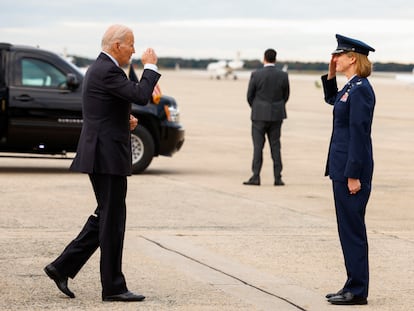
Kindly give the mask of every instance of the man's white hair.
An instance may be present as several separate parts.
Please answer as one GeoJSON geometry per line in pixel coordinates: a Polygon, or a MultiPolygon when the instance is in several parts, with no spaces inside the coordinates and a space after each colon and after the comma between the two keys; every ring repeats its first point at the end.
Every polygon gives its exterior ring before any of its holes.
{"type": "Polygon", "coordinates": [[[102,39],[101,46],[103,51],[110,51],[113,44],[117,42],[123,42],[125,38],[126,35],[131,32],[132,34],[132,30],[128,27],[123,25],[118,24],[114,24],[109,27],[104,34],[102,39]]]}

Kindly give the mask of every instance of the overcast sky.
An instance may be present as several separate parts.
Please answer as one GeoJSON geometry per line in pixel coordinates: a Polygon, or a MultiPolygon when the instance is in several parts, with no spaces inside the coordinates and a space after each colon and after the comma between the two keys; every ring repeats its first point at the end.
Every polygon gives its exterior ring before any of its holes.
{"type": "Polygon", "coordinates": [[[410,0],[348,0],[344,1],[312,0],[213,0],[206,1],[194,0],[134,0],[65,0],[14,0],[2,5],[0,13],[0,42],[38,46],[61,54],[65,51],[70,54],[92,58],[96,57],[100,51],[100,42],[102,35],[108,26],[114,23],[122,23],[134,29],[136,53],[133,58],[139,58],[144,48],[152,46],[160,57],[173,56],[187,58],[215,58],[232,59],[239,52],[242,59],[261,59],[264,49],[271,47],[278,51],[278,59],[288,61],[328,61],[331,53],[336,47],[335,33],[360,39],[375,48],[376,52],[370,55],[370,59],[375,62],[387,62],[414,63],[414,1],[410,0]]]}

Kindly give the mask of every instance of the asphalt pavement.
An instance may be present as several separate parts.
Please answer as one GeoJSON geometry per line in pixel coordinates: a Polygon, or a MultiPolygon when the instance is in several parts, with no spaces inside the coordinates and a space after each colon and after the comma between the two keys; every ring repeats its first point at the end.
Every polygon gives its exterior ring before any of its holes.
{"type": "Polygon", "coordinates": [[[374,77],[370,79],[378,96],[373,128],[375,168],[373,189],[366,216],[370,250],[370,293],[367,306],[333,307],[324,299],[325,293],[341,289],[346,277],[337,233],[330,180],[323,176],[332,120],[332,109],[324,103],[317,75],[290,74],[291,96],[287,106],[288,116],[282,127],[283,188],[273,186],[270,151],[265,147],[261,186],[245,186],[241,183],[250,177],[252,146],[250,135],[249,109],[245,99],[248,79],[246,75],[237,80],[211,80],[200,71],[164,72],[160,82],[163,93],[174,96],[179,104],[182,122],[186,130],[186,139],[182,150],[173,156],[156,158],[145,173],[128,177],[127,226],[124,250],[123,267],[129,290],[145,294],[146,300],[136,303],[102,302],[99,274],[99,251],[92,257],[74,280],[69,280],[69,286],[76,296],[75,300],[64,297],[43,271],[43,267],[53,260],[77,234],[96,205],[88,176],[67,171],[71,160],[0,158],[0,310],[153,310],[208,311],[212,310],[247,311],[265,310],[292,311],[356,310],[403,311],[414,310],[412,295],[414,288],[414,218],[413,201],[414,167],[412,163],[414,147],[413,86],[398,83],[390,77],[374,77]]]}

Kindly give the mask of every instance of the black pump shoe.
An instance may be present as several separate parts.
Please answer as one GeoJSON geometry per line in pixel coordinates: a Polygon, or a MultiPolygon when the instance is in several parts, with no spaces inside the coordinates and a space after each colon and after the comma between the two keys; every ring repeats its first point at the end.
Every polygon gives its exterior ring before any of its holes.
{"type": "Polygon", "coordinates": [[[331,304],[338,305],[365,305],[369,302],[367,302],[367,298],[363,297],[359,297],[350,292],[344,292],[344,293],[330,297],[328,300],[331,304]]]}

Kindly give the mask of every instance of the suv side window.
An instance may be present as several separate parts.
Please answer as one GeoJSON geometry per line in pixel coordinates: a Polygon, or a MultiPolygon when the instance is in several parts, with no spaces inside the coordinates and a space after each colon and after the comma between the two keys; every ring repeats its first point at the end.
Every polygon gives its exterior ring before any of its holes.
{"type": "Polygon", "coordinates": [[[61,88],[65,85],[66,81],[66,75],[59,70],[54,66],[44,61],[38,59],[30,58],[22,58],[21,61],[21,86],[34,87],[42,87],[61,88]]]}

